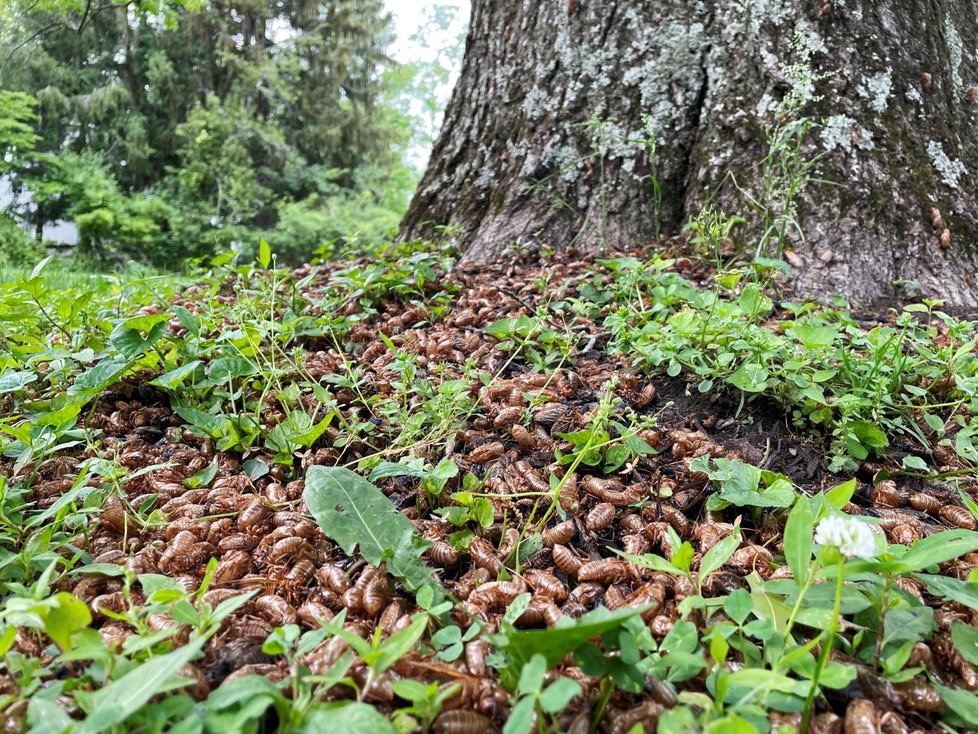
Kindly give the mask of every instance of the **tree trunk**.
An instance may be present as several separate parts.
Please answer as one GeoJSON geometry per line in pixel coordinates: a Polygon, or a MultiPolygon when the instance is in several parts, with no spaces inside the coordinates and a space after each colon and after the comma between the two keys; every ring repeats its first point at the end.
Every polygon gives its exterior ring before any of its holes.
{"type": "Polygon", "coordinates": [[[978,103],[978,3],[961,0],[808,0],[659,0],[474,0],[462,71],[426,172],[402,224],[402,237],[430,236],[438,226],[451,226],[470,261],[497,255],[515,243],[592,248],[650,241],[659,229],[673,233],[707,206],[749,219],[734,235],[754,249],[768,226],[798,221],[805,240],[790,226],[783,240],[765,238],[764,251],[796,250],[795,288],[803,294],[841,293],[862,303],[893,298],[895,280],[909,279],[959,305],[978,306],[973,276],[978,270],[978,103]],[[805,115],[822,123],[805,134],[801,161],[818,159],[792,200],[783,196],[791,178],[777,172],[791,163],[790,148],[765,163],[771,131],[805,115]],[[805,103],[779,119],[779,102],[793,95],[805,103]],[[653,178],[659,182],[662,200],[657,206],[653,178]]]}

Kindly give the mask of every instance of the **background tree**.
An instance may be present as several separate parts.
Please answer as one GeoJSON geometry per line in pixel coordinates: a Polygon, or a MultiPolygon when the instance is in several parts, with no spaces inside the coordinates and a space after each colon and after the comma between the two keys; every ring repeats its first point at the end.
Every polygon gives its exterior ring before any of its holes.
{"type": "MultiPolygon", "coordinates": [[[[34,98],[21,92],[0,91],[0,178],[29,170],[39,162],[36,147],[40,138],[34,131],[37,121],[35,110],[37,102],[34,98]]],[[[0,240],[5,246],[0,249],[0,267],[11,265],[24,265],[41,253],[38,246],[6,211],[0,211],[0,240]]]]}
{"type": "Polygon", "coordinates": [[[914,279],[925,289],[963,305],[978,305],[973,276],[978,266],[978,105],[978,5],[947,0],[788,2],[678,1],[606,0],[508,4],[474,0],[463,68],[430,163],[402,225],[402,237],[425,236],[437,225],[457,225],[469,259],[493,256],[516,241],[592,247],[650,240],[661,229],[674,233],[706,208],[747,215],[748,225],[734,231],[758,254],[787,254],[797,267],[796,286],[806,293],[842,292],[862,302],[894,296],[894,281],[914,279]]]}
{"type": "Polygon", "coordinates": [[[265,0],[96,4],[70,0],[12,0],[3,10],[0,87],[36,96],[38,148],[61,159],[43,170],[11,172],[13,186],[32,190],[39,205],[31,214],[39,224],[66,216],[78,223],[81,246],[95,254],[114,252],[171,264],[184,255],[205,254],[234,242],[253,247],[264,233],[284,260],[300,261],[351,223],[344,210],[371,211],[375,219],[358,221],[367,236],[379,239],[398,221],[413,183],[405,172],[402,153],[412,133],[409,121],[384,104],[385,72],[397,66],[385,55],[393,33],[381,0],[265,0]],[[318,228],[296,228],[296,207],[317,219],[318,228]],[[339,213],[338,227],[325,221],[339,213]]]}

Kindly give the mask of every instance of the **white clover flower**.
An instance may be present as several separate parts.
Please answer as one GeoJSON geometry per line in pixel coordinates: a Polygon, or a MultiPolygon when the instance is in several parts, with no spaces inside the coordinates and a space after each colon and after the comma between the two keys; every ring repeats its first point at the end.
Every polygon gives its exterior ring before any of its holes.
{"type": "Polygon", "coordinates": [[[855,519],[835,516],[829,516],[820,521],[815,531],[814,542],[823,546],[832,546],[836,548],[844,555],[848,557],[874,558],[878,553],[875,535],[867,524],[855,519]]]}

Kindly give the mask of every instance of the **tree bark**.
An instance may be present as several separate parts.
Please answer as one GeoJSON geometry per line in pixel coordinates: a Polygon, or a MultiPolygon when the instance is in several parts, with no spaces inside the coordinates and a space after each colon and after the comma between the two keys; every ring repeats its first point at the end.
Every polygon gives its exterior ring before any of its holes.
{"type": "Polygon", "coordinates": [[[805,136],[804,155],[819,159],[795,201],[804,239],[792,230],[783,244],[797,252],[794,286],[803,294],[841,293],[860,303],[886,300],[897,294],[893,281],[908,278],[957,305],[978,307],[978,103],[978,3],[962,0],[808,0],[659,0],[475,0],[461,73],[427,169],[402,224],[402,238],[431,236],[438,227],[450,226],[470,261],[496,256],[515,243],[592,248],[649,241],[661,230],[674,233],[707,205],[750,220],[739,232],[747,247],[758,243],[764,220],[749,202],[768,206],[779,197],[764,194],[764,161],[778,103],[793,91],[805,91],[808,101],[797,113],[822,122],[805,136]],[[785,66],[803,59],[807,48],[816,80],[807,91],[785,66]],[[658,223],[651,176],[661,185],[658,223]],[[654,131],[655,156],[641,142],[654,131]]]}

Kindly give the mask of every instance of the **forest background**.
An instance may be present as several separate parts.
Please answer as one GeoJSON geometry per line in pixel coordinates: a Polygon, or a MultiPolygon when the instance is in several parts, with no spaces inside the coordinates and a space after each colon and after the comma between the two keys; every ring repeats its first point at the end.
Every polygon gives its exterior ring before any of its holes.
{"type": "Polygon", "coordinates": [[[242,3],[205,0],[152,0],[126,3],[77,0],[8,0],[0,4],[0,267],[27,267],[67,239],[71,255],[86,268],[114,268],[131,261],[174,270],[187,260],[233,249],[251,255],[264,237],[282,264],[294,264],[344,248],[356,250],[383,242],[398,224],[423,169],[461,54],[468,11],[463,2],[386,4],[381,0],[341,0],[325,5],[307,0],[251,0],[242,3]]]}

